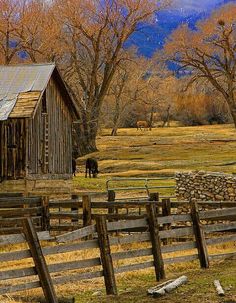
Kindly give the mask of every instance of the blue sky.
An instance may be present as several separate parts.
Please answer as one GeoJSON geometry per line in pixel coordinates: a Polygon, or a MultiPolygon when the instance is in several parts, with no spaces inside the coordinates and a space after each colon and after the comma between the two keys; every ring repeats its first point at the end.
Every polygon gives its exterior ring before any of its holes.
{"type": "Polygon", "coordinates": [[[165,39],[169,36],[172,31],[177,28],[180,24],[184,23],[188,23],[190,27],[194,27],[197,21],[205,18],[214,10],[229,2],[236,2],[236,0],[173,0],[173,4],[171,8],[168,9],[157,14],[155,24],[149,26],[145,26],[138,32],[134,34],[129,42],[129,45],[134,44],[138,46],[140,53],[146,56],[150,57],[157,49],[163,47],[165,39]]]}

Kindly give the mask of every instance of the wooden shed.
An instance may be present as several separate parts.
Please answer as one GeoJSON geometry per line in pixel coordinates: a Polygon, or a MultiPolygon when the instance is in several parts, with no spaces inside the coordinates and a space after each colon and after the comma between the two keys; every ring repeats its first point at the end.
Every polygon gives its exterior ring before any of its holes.
{"type": "Polygon", "coordinates": [[[0,182],[4,180],[10,180],[27,179],[31,180],[40,179],[68,179],[72,177],[72,122],[78,118],[77,113],[76,106],[70,96],[55,64],[35,64],[29,65],[0,66],[0,182]]]}

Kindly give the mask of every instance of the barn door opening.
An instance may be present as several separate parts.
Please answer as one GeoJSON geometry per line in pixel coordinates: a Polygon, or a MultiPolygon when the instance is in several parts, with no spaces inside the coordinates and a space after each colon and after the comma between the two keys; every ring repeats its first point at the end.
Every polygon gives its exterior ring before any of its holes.
{"type": "Polygon", "coordinates": [[[47,105],[46,98],[46,94],[44,94],[42,100],[42,132],[43,130],[42,137],[43,135],[42,144],[42,173],[47,174],[49,170],[49,137],[48,120],[47,105]]]}

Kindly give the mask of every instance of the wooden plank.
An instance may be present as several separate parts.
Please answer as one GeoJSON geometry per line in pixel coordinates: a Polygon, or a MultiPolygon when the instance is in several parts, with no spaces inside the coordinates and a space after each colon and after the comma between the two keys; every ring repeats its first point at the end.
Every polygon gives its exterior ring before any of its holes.
{"type": "Polygon", "coordinates": [[[27,218],[23,220],[23,225],[24,233],[28,243],[35,265],[44,294],[47,302],[52,303],[58,303],[58,302],[54,288],[48,269],[44,256],[42,252],[38,237],[36,232],[34,229],[32,221],[28,218],[27,218]]]}
{"type": "Polygon", "coordinates": [[[210,260],[214,260],[223,259],[232,258],[236,257],[236,252],[231,252],[233,253],[229,253],[219,254],[209,255],[210,260]]]}
{"type": "Polygon", "coordinates": [[[31,258],[31,255],[30,250],[21,250],[23,251],[18,251],[2,253],[0,255],[0,262],[13,261],[20,260],[28,258],[31,258]]]}
{"type": "Polygon", "coordinates": [[[82,226],[78,226],[77,222],[76,225],[68,224],[52,225],[50,225],[50,231],[56,231],[62,233],[63,231],[63,233],[67,232],[71,232],[80,228],[82,228],[82,226]]]}
{"type": "Polygon", "coordinates": [[[4,204],[5,203],[13,204],[15,203],[19,203],[19,202],[23,204],[31,204],[40,203],[41,199],[40,197],[15,197],[9,196],[11,197],[4,197],[6,198],[0,197],[0,205],[4,204]]]}
{"type": "MultiPolygon", "coordinates": [[[[14,235],[0,236],[0,246],[23,243],[26,243],[26,240],[23,234],[18,234],[14,235]]],[[[40,241],[47,240],[51,240],[53,239],[50,235],[48,231],[44,231],[42,232],[38,232],[37,234],[40,241]]]]}
{"type": "Polygon", "coordinates": [[[184,214],[180,215],[172,215],[165,217],[158,217],[158,220],[159,224],[167,224],[181,222],[190,222],[192,221],[191,216],[190,214],[184,214]]]}
{"type": "Polygon", "coordinates": [[[78,229],[74,231],[55,237],[57,242],[67,242],[81,239],[82,238],[91,235],[96,232],[95,225],[89,225],[91,226],[84,227],[80,229],[78,229]]]}
{"type": "Polygon", "coordinates": [[[49,247],[47,247],[43,248],[43,251],[44,255],[60,254],[75,251],[77,251],[89,249],[99,248],[98,240],[97,239],[95,240],[91,240],[85,241],[78,243],[67,245],[60,245],[49,247]]]}
{"type": "Polygon", "coordinates": [[[100,258],[91,258],[93,259],[89,259],[73,261],[61,263],[52,264],[48,265],[49,272],[52,273],[62,272],[70,270],[72,270],[95,267],[96,266],[100,266],[101,264],[100,258]]]}
{"type": "Polygon", "coordinates": [[[16,285],[12,285],[0,287],[0,295],[2,295],[12,293],[19,291],[22,291],[37,288],[41,287],[39,281],[34,281],[36,282],[25,283],[16,285]]]}
{"type": "Polygon", "coordinates": [[[1,192],[0,194],[0,198],[13,197],[23,197],[23,193],[11,192],[5,192],[7,193],[1,192]]]}
{"type": "Polygon", "coordinates": [[[192,202],[191,205],[191,213],[193,225],[194,232],[195,234],[195,238],[197,246],[200,264],[202,268],[209,268],[209,260],[206,242],[205,235],[200,222],[198,207],[196,202],[192,202]]]}
{"type": "Polygon", "coordinates": [[[152,246],[152,250],[154,262],[155,272],[157,281],[161,281],[160,280],[165,278],[165,272],[163,259],[161,249],[161,242],[159,232],[159,228],[157,220],[157,213],[155,208],[154,205],[150,205],[146,207],[148,218],[148,223],[152,246]]]}
{"type": "Polygon", "coordinates": [[[149,242],[151,240],[150,235],[150,233],[144,233],[140,234],[133,234],[128,236],[122,237],[109,237],[111,247],[113,245],[120,245],[134,243],[139,242],[137,243],[144,242],[149,242]]]}
{"type": "Polygon", "coordinates": [[[165,231],[161,231],[159,232],[160,236],[161,239],[168,238],[176,238],[186,236],[190,236],[194,235],[193,227],[185,227],[181,228],[177,228],[172,230],[165,231]]]}
{"type": "MultiPolygon", "coordinates": [[[[3,227],[10,226],[22,225],[22,219],[24,219],[24,217],[15,217],[11,218],[8,218],[0,219],[0,226],[5,226],[3,227]]],[[[40,223],[42,217],[40,216],[32,216],[31,218],[34,223],[40,223]]]]}
{"type": "Polygon", "coordinates": [[[11,217],[18,216],[16,217],[23,215],[28,215],[32,216],[33,215],[37,215],[42,212],[43,212],[43,208],[41,207],[32,207],[30,208],[18,208],[4,209],[0,209],[0,217],[11,217]]]}
{"type": "Polygon", "coordinates": [[[74,199],[70,199],[72,200],[65,200],[49,201],[49,207],[53,209],[53,208],[57,208],[61,207],[62,208],[71,208],[75,207],[78,208],[82,207],[82,202],[74,199]]]}
{"type": "Polygon", "coordinates": [[[101,259],[103,270],[104,278],[106,289],[107,294],[110,295],[117,295],[117,290],[115,277],[112,258],[111,253],[107,227],[106,220],[105,216],[100,216],[96,218],[96,227],[98,235],[98,240],[100,251],[101,259]]]}
{"type": "Polygon", "coordinates": [[[20,278],[30,276],[37,275],[37,273],[35,267],[30,267],[28,268],[14,269],[12,270],[0,271],[0,280],[4,280],[20,278]]]}
{"type": "MultiPolygon", "coordinates": [[[[141,215],[125,214],[105,214],[105,215],[108,221],[109,220],[117,220],[115,221],[124,220],[136,220],[142,218],[147,218],[147,215],[145,214],[141,215]]],[[[96,219],[94,218],[98,215],[92,215],[92,219],[96,219]]]]}
{"type": "Polygon", "coordinates": [[[224,235],[223,237],[217,238],[207,239],[206,241],[207,245],[212,245],[219,244],[223,243],[232,242],[236,241],[236,235],[227,235],[229,236],[224,235]]]}
{"type": "Polygon", "coordinates": [[[146,205],[153,204],[157,204],[158,206],[158,202],[154,201],[147,201],[149,200],[141,201],[129,201],[127,200],[126,202],[122,202],[118,201],[114,202],[91,202],[91,208],[95,208],[100,209],[104,208],[107,209],[108,207],[121,208],[138,208],[141,206],[145,207],[146,205]]]}
{"type": "Polygon", "coordinates": [[[213,210],[203,211],[199,212],[199,217],[201,220],[206,219],[220,219],[220,218],[229,216],[230,217],[234,216],[235,220],[236,218],[236,207],[234,207],[227,209],[223,209],[213,210]]]}
{"type": "Polygon", "coordinates": [[[203,227],[204,232],[207,233],[223,231],[233,230],[236,229],[236,222],[232,222],[230,223],[223,223],[211,225],[207,225],[203,227]]]}
{"type": "Polygon", "coordinates": [[[190,242],[180,243],[182,244],[167,245],[162,247],[161,249],[162,253],[169,253],[173,252],[189,250],[197,248],[196,242],[194,241],[188,241],[190,242]]]}
{"type": "Polygon", "coordinates": [[[134,258],[139,257],[148,256],[152,255],[152,249],[150,248],[145,248],[147,249],[143,249],[131,250],[122,252],[112,253],[112,259],[114,260],[118,260],[134,258]]]}
{"type": "Polygon", "coordinates": [[[198,254],[193,254],[195,255],[191,255],[176,257],[168,258],[164,259],[164,263],[167,264],[171,264],[180,263],[189,262],[199,259],[198,254]]]}
{"type": "Polygon", "coordinates": [[[75,211],[66,212],[61,211],[57,212],[51,212],[49,215],[50,219],[73,219],[71,218],[76,219],[82,219],[83,217],[81,213],[79,216],[77,212],[73,213],[75,211]]]}
{"type": "Polygon", "coordinates": [[[103,276],[103,271],[96,271],[94,272],[88,272],[77,274],[69,275],[61,277],[54,278],[53,281],[55,285],[65,284],[66,283],[70,283],[74,281],[76,282],[82,280],[86,280],[91,279],[98,278],[103,276]]]}
{"type": "Polygon", "coordinates": [[[148,227],[146,219],[139,219],[137,220],[124,221],[116,222],[110,222],[107,224],[108,230],[109,231],[120,231],[126,229],[124,230],[135,228],[142,227],[146,228],[148,227]]]}

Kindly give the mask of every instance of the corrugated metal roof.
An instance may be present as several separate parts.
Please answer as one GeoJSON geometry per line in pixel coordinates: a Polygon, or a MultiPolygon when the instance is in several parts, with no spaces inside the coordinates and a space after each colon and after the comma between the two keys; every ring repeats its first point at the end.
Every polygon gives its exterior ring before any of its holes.
{"type": "Polygon", "coordinates": [[[51,76],[55,68],[55,64],[35,64],[31,65],[24,65],[4,66],[0,66],[0,120],[7,120],[15,105],[19,94],[29,92],[40,91],[44,91],[51,76]]]}

